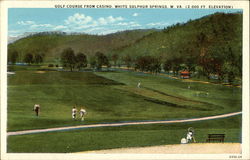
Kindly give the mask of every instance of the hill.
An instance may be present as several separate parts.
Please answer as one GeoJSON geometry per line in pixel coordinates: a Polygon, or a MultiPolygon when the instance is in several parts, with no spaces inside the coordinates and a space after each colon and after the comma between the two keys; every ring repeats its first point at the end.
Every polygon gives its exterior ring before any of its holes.
{"type": "Polygon", "coordinates": [[[219,46],[231,45],[233,51],[237,52],[237,54],[241,54],[242,42],[242,13],[232,13],[228,14],[222,13],[217,13],[212,15],[206,16],[196,20],[191,20],[186,23],[181,24],[179,23],[168,27],[163,30],[134,30],[119,32],[107,35],[95,35],[79,34],[71,35],[51,33],[50,32],[37,34],[21,39],[13,43],[8,46],[10,52],[16,50],[19,54],[21,60],[24,54],[29,53],[34,54],[38,52],[43,53],[48,60],[58,57],[62,50],[69,46],[76,52],[80,51],[88,55],[94,54],[98,51],[111,54],[116,53],[120,55],[129,55],[133,57],[144,55],[160,56],[166,58],[181,56],[185,57],[187,56],[196,57],[200,55],[201,49],[214,49],[219,46]]]}
{"type": "Polygon", "coordinates": [[[172,71],[177,74],[181,70],[188,70],[205,76],[209,79],[212,74],[216,75],[221,79],[228,79],[229,82],[236,77],[240,78],[242,74],[242,13],[214,13],[216,14],[206,16],[199,19],[189,21],[182,24],[178,23],[172,26],[170,26],[159,32],[155,32],[143,37],[132,44],[115,49],[111,52],[118,54],[122,57],[130,57],[136,61],[137,61],[134,65],[140,68],[145,68],[143,60],[148,63],[149,61],[147,57],[155,57],[159,59],[154,65],[163,66],[165,71],[172,71]]]}
{"type": "Polygon", "coordinates": [[[242,40],[242,13],[232,13],[228,14],[222,13],[215,13],[215,14],[203,17],[199,19],[195,20],[191,20],[186,23],[182,24],[178,23],[172,26],[166,28],[160,32],[156,32],[142,38],[136,41],[135,43],[113,50],[113,52],[117,52],[120,54],[135,56],[149,55],[166,57],[166,58],[180,55],[184,57],[187,56],[200,56],[200,48],[206,48],[219,46],[223,46],[232,44],[233,49],[238,53],[236,54],[241,54],[242,40]]]}
{"type": "Polygon", "coordinates": [[[105,53],[113,49],[122,47],[122,46],[130,44],[146,35],[157,31],[149,28],[149,30],[135,30],[119,32],[107,35],[99,35],[78,34],[74,34],[68,35],[64,33],[44,32],[35,34],[18,40],[8,45],[8,52],[11,53],[16,50],[18,54],[18,61],[23,61],[24,55],[28,53],[35,54],[39,53],[45,55],[45,61],[52,61],[56,58],[59,58],[61,53],[64,48],[70,47],[76,52],[82,52],[87,55],[95,54],[98,51],[105,53]]]}

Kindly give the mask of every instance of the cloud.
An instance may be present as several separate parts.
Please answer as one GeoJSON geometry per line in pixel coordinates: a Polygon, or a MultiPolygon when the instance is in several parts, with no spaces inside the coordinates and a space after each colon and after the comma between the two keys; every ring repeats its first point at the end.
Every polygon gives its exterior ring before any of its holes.
{"type": "Polygon", "coordinates": [[[132,17],[133,15],[135,17],[139,15],[138,13],[133,13],[132,17]]]}
{"type": "Polygon", "coordinates": [[[59,25],[57,26],[56,26],[52,29],[57,30],[66,29],[68,27],[63,25],[59,25]]]}
{"type": "MultiPolygon", "coordinates": [[[[124,18],[120,16],[116,16],[112,15],[108,16],[94,17],[84,14],[80,13],[75,13],[63,19],[61,24],[40,23],[33,21],[19,21],[16,23],[23,26],[23,30],[30,32],[34,32],[53,31],[74,32],[83,32],[91,34],[106,34],[113,33],[119,31],[125,30],[134,29],[142,26],[137,22],[133,21],[129,21],[124,18]]],[[[134,13],[133,16],[138,16],[138,13],[134,13]]]]}
{"type": "Polygon", "coordinates": [[[84,14],[76,13],[72,16],[69,16],[68,19],[67,19],[64,21],[66,25],[73,25],[71,24],[76,25],[82,25],[90,23],[93,19],[93,18],[89,16],[85,16],[84,14]]]}
{"type": "Polygon", "coordinates": [[[53,28],[54,26],[50,24],[34,24],[29,27],[34,29],[37,28],[53,28]]]}
{"type": "Polygon", "coordinates": [[[138,23],[136,22],[122,22],[115,24],[118,26],[124,26],[137,27],[142,26],[138,23]]]}
{"type": "Polygon", "coordinates": [[[23,26],[27,26],[31,29],[48,28],[52,28],[55,27],[51,24],[38,24],[34,21],[19,21],[16,23],[23,26]]]}
{"type": "Polygon", "coordinates": [[[98,19],[99,26],[100,25],[105,25],[113,23],[120,21],[121,21],[125,20],[121,17],[116,17],[111,16],[107,17],[102,17],[98,19]]]}
{"type": "Polygon", "coordinates": [[[136,22],[131,22],[128,24],[132,27],[137,27],[142,26],[136,22]]]}
{"type": "Polygon", "coordinates": [[[54,29],[57,30],[61,29],[62,30],[67,32],[70,31],[82,32],[89,33],[100,34],[109,33],[113,33],[115,29],[114,28],[117,24],[123,22],[124,20],[124,18],[120,16],[116,17],[111,15],[106,17],[93,18],[93,17],[85,15],[86,14],[76,13],[71,16],[70,16],[65,20],[63,25],[55,27],[54,29]],[[112,23],[112,27],[111,25],[112,23]]]}
{"type": "Polygon", "coordinates": [[[32,25],[36,23],[33,21],[18,21],[17,24],[22,25],[32,25]]]}
{"type": "Polygon", "coordinates": [[[169,23],[163,22],[156,22],[154,23],[148,23],[147,26],[165,26],[169,25],[169,23]]]}
{"type": "Polygon", "coordinates": [[[104,25],[112,24],[117,22],[125,20],[124,19],[124,18],[120,16],[118,17],[109,16],[107,17],[101,17],[97,19],[94,19],[93,17],[85,15],[86,14],[75,13],[74,15],[70,16],[65,20],[64,21],[66,26],[71,26],[71,28],[79,28],[77,29],[92,27],[96,27],[104,25]]]}

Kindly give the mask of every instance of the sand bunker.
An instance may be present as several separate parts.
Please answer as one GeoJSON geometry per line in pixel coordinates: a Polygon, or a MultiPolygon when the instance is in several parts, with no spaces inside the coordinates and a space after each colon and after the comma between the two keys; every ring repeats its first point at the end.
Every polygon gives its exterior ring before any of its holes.
{"type": "Polygon", "coordinates": [[[102,150],[95,151],[79,152],[80,153],[109,154],[118,154],[122,153],[129,154],[240,154],[241,152],[241,144],[239,143],[193,143],[189,144],[166,145],[147,147],[143,147],[123,148],[118,149],[102,150]]]}
{"type": "Polygon", "coordinates": [[[36,71],[36,73],[42,74],[46,72],[47,71],[36,71]]]}

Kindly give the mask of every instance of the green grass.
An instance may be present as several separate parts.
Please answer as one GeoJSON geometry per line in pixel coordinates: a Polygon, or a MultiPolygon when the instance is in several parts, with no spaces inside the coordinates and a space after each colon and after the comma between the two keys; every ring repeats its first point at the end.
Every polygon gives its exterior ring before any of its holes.
{"type": "Polygon", "coordinates": [[[88,113],[85,123],[117,122],[122,121],[149,120],[178,119],[208,116],[237,111],[241,111],[241,89],[209,84],[191,84],[191,89],[187,89],[187,84],[177,80],[173,80],[151,75],[137,75],[137,73],[113,72],[100,72],[95,74],[90,72],[69,72],[47,71],[43,73],[39,73],[35,70],[29,69],[24,70],[18,70],[15,75],[8,76],[8,131],[65,126],[83,124],[78,121],[72,121],[71,116],[71,109],[75,104],[78,106],[85,105],[88,113]],[[35,117],[32,108],[35,103],[41,104],[41,115],[39,118],[35,117]],[[196,91],[205,91],[210,93],[208,97],[198,96],[194,96],[196,91]],[[142,88],[135,88],[139,80],[142,82],[142,88]]]}
{"type": "MultiPolygon", "coordinates": [[[[198,105],[201,107],[208,107],[215,112],[214,113],[210,112],[210,114],[215,114],[231,112],[236,111],[240,111],[242,104],[241,105],[242,93],[241,95],[242,90],[241,88],[233,87],[229,87],[221,85],[211,84],[206,84],[194,82],[188,82],[181,80],[170,79],[170,78],[157,75],[145,74],[134,72],[126,72],[128,73],[120,72],[100,72],[97,74],[106,78],[120,82],[125,84],[131,88],[134,88],[140,80],[142,85],[141,94],[147,94],[147,92],[151,92],[150,98],[155,95],[157,99],[161,98],[161,100],[170,101],[177,104],[183,104],[198,105]],[[187,87],[190,86],[190,89],[187,87]]],[[[197,111],[196,114],[200,114],[197,111]]],[[[119,88],[124,87],[123,85],[119,88]]]]}
{"type": "MultiPolygon", "coordinates": [[[[156,75],[144,74],[133,72],[66,72],[52,71],[36,72],[41,69],[39,66],[20,66],[12,68],[16,74],[8,76],[8,113],[7,128],[8,132],[22,130],[86,124],[128,121],[153,120],[163,120],[180,119],[209,116],[238,111],[241,111],[241,88],[232,87],[228,87],[220,85],[196,83],[189,83],[156,75]],[[71,109],[76,104],[77,106],[84,105],[88,113],[84,122],[71,120],[71,109]],[[41,104],[41,116],[37,118],[32,110],[35,103],[41,104]],[[142,82],[142,88],[136,88],[138,81],[142,82]],[[208,92],[209,96],[202,95],[208,92]],[[199,97],[195,94],[199,92],[199,97]]],[[[188,123],[172,124],[140,125],[134,126],[92,128],[67,131],[15,136],[8,136],[8,152],[37,152],[41,153],[50,152],[74,152],[114,148],[129,147],[149,146],[180,143],[180,139],[185,136],[188,127],[194,127],[196,132],[196,140],[199,142],[205,142],[208,133],[226,133],[226,142],[241,142],[241,116],[236,116],[228,118],[188,123]]]]}
{"type": "Polygon", "coordinates": [[[172,144],[180,144],[181,138],[185,137],[187,132],[187,128],[192,127],[195,129],[195,138],[198,143],[206,142],[207,134],[212,133],[223,133],[226,135],[225,142],[241,142],[241,116],[237,116],[221,119],[204,121],[187,123],[173,124],[138,125],[134,126],[113,127],[93,128],[60,132],[54,132],[37,134],[13,136],[8,136],[8,141],[7,152],[24,153],[64,153],[85,151],[105,149],[129,147],[135,147],[150,146],[172,144]]]}

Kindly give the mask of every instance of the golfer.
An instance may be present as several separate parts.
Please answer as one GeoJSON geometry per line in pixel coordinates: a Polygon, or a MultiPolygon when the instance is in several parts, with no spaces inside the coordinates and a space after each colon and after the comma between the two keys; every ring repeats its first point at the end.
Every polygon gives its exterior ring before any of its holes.
{"type": "Polygon", "coordinates": [[[84,121],[84,115],[86,115],[86,113],[87,113],[85,109],[83,109],[83,106],[80,110],[79,114],[80,114],[81,121],[84,121]]]}
{"type": "Polygon", "coordinates": [[[38,118],[40,110],[40,105],[39,104],[35,104],[33,110],[34,112],[35,110],[35,114],[38,118]]]}
{"type": "Polygon", "coordinates": [[[137,87],[138,88],[140,88],[141,82],[138,82],[137,87]]]}
{"type": "Polygon", "coordinates": [[[186,140],[188,141],[186,142],[190,142],[193,141],[193,132],[192,131],[188,131],[186,140]]]}
{"type": "Polygon", "coordinates": [[[76,120],[76,116],[77,110],[75,106],[74,106],[72,110],[72,119],[76,120]]]}

